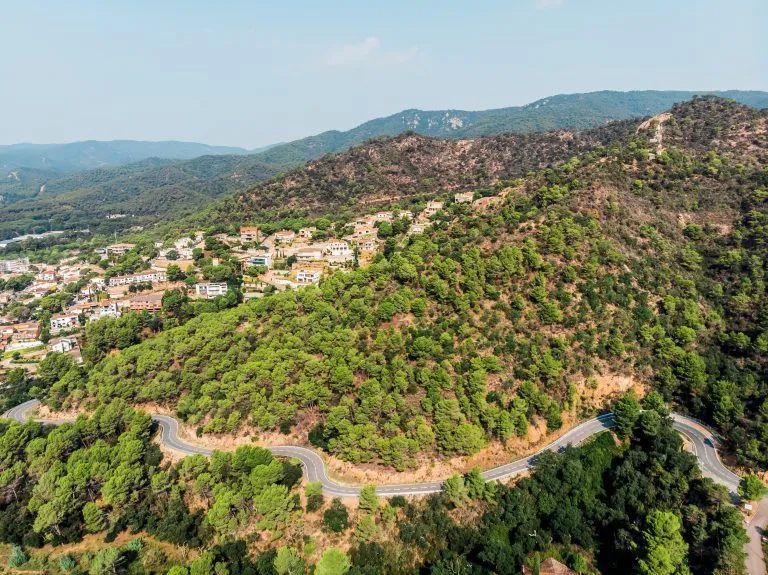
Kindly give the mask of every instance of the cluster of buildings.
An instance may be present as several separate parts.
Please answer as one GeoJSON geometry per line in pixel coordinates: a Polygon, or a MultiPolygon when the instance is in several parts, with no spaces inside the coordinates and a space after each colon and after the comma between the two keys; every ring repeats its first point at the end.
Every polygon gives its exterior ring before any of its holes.
{"type": "Polygon", "coordinates": [[[28,258],[20,258],[18,259],[0,260],[0,274],[23,274],[29,272],[30,263],[28,258]]]}
{"type": "MultiPolygon", "coordinates": [[[[444,208],[444,202],[430,201],[419,215],[406,210],[382,211],[357,218],[345,228],[345,234],[334,238],[327,238],[327,234],[322,235],[323,239],[314,239],[318,231],[312,227],[295,230],[281,230],[271,234],[263,234],[257,227],[249,226],[240,227],[239,242],[256,246],[252,248],[243,248],[240,253],[243,258],[244,268],[259,267],[265,269],[256,277],[246,275],[243,282],[247,294],[258,295],[268,284],[279,290],[318,283],[325,273],[339,269],[351,268],[356,259],[359,266],[365,266],[381,247],[382,241],[379,235],[379,227],[384,223],[391,223],[402,218],[408,221],[408,234],[421,234],[428,228],[434,215],[444,208]]],[[[456,194],[456,202],[473,201],[473,194],[456,194]]],[[[221,237],[225,243],[232,238],[221,237]]]]}
{"type": "Polygon", "coordinates": [[[253,248],[243,247],[232,252],[242,261],[244,269],[256,267],[263,270],[257,277],[246,275],[245,280],[246,296],[258,296],[268,284],[280,290],[289,287],[298,287],[319,282],[323,274],[329,269],[336,269],[352,267],[358,245],[345,239],[315,239],[318,230],[314,227],[302,228],[298,231],[290,230],[280,230],[270,235],[261,233],[257,227],[241,227],[239,237],[242,244],[253,244],[253,248]]]}
{"type": "MultiPolygon", "coordinates": [[[[175,240],[172,245],[156,241],[157,257],[145,258],[147,269],[132,274],[109,276],[100,266],[77,262],[75,258],[63,261],[57,266],[32,265],[27,258],[0,260],[0,277],[12,277],[23,274],[34,274],[34,280],[20,293],[0,292],[0,351],[10,352],[38,348],[79,355],[78,341],[75,335],[87,322],[107,317],[118,317],[127,311],[161,312],[163,296],[167,289],[186,288],[190,298],[213,299],[228,294],[228,283],[199,281],[191,286],[169,280],[168,267],[175,265],[185,272],[195,267],[195,250],[206,250],[202,231],[175,240]],[[38,322],[16,322],[1,315],[4,308],[18,299],[28,302],[47,295],[63,291],[65,287],[88,277],[88,281],[74,295],[63,312],[53,315],[47,327],[51,336],[46,348],[40,339],[42,328],[38,322]]],[[[381,211],[355,219],[342,229],[319,231],[313,227],[264,234],[257,226],[242,226],[238,236],[216,235],[217,240],[229,247],[230,254],[239,260],[244,270],[243,284],[245,297],[261,297],[267,285],[280,290],[316,284],[330,271],[366,265],[382,246],[379,230],[382,224],[406,220],[408,235],[423,234],[432,223],[432,218],[445,207],[442,201],[429,201],[419,214],[408,211],[381,211]]],[[[135,244],[120,242],[94,251],[105,259],[116,259],[135,249],[135,244]]],[[[499,200],[498,196],[475,200],[473,192],[456,193],[453,201],[483,208],[485,202],[499,200]]]]}
{"type": "MultiPolygon", "coordinates": [[[[96,265],[79,262],[74,258],[65,259],[57,266],[30,264],[29,259],[0,260],[0,277],[6,279],[24,274],[34,274],[33,282],[20,292],[0,291],[0,359],[3,352],[35,352],[36,347],[44,351],[59,351],[71,353],[79,360],[79,346],[75,335],[88,322],[108,317],[118,318],[127,311],[161,311],[163,295],[167,289],[186,287],[182,282],[168,282],[167,267],[174,264],[185,270],[194,263],[192,250],[204,241],[201,232],[197,237],[177,240],[172,248],[161,249],[158,258],[146,259],[150,268],[136,273],[108,277],[104,269],[96,265]],[[26,304],[47,295],[63,293],[68,286],[79,281],[82,286],[72,297],[63,312],[52,315],[47,326],[42,326],[40,321],[20,322],[2,314],[4,310],[16,301],[26,304]],[[46,345],[41,339],[44,327],[52,337],[46,345]],[[135,293],[135,287],[142,290],[135,293]],[[87,283],[81,284],[86,277],[87,283]]],[[[210,299],[227,294],[228,284],[218,282],[202,282],[195,284],[189,296],[195,298],[210,299]]],[[[136,247],[132,243],[116,243],[94,251],[105,258],[118,258],[136,247]]]]}

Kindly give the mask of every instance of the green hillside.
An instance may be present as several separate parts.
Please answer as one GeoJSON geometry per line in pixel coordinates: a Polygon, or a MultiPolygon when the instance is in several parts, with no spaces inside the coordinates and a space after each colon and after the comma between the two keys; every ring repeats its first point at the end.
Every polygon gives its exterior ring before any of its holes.
{"type": "Polygon", "coordinates": [[[620,377],[659,390],[667,399],[720,427],[743,464],[767,464],[768,438],[764,409],[767,340],[764,231],[768,146],[763,134],[768,114],[720,99],[703,98],[675,107],[663,125],[663,152],[653,142],[658,124],[642,125],[633,141],[599,149],[531,175],[507,188],[502,202],[487,212],[453,204],[434,230],[422,236],[394,238],[368,268],[333,275],[315,288],[277,294],[219,314],[205,315],[105,359],[84,372],[78,369],[51,389],[54,406],[97,405],[117,397],[140,403],[164,404],[207,433],[232,432],[247,423],[263,430],[298,428],[318,445],[348,462],[376,462],[403,470],[427,458],[475,453],[490,444],[526,434],[529,425],[544,420],[549,431],[559,428],[564,412],[580,416],[620,377]],[[311,432],[304,423],[310,412],[322,419],[311,432]]]}

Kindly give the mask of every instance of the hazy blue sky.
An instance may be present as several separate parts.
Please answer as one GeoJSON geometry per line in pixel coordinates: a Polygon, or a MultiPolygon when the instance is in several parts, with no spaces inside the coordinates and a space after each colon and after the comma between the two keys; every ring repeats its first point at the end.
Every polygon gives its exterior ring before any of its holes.
{"type": "Polygon", "coordinates": [[[259,2],[178,0],[107,2],[0,0],[0,143],[72,141],[86,139],[173,139],[252,147],[298,138],[328,129],[347,129],[364,121],[407,108],[483,109],[523,104],[552,94],[611,89],[768,89],[768,47],[762,34],[768,15],[767,0],[547,0],[451,1],[301,1],[259,2]]]}

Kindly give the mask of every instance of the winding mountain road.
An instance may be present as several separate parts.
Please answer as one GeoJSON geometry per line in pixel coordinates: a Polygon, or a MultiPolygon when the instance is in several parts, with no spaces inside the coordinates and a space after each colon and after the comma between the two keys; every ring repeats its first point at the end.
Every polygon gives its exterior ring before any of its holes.
{"type": "MultiPolygon", "coordinates": [[[[707,427],[693,419],[677,414],[672,414],[673,427],[688,440],[704,476],[726,487],[735,497],[740,477],[731,471],[721,462],[717,450],[717,440],[707,427]]],[[[592,436],[613,426],[613,415],[608,413],[583,422],[570,430],[535,454],[483,472],[482,476],[489,481],[505,480],[532,469],[538,456],[546,450],[558,451],[569,445],[578,445],[592,436]]],[[[315,451],[306,447],[287,445],[266,447],[275,455],[299,460],[303,467],[307,480],[321,482],[324,493],[331,496],[344,497],[358,497],[360,485],[344,484],[329,477],[323,458],[315,451]]],[[[160,440],[165,447],[186,455],[200,454],[209,457],[214,450],[189,443],[179,437],[179,422],[169,415],[151,414],[152,419],[159,425],[161,435],[160,440]]],[[[768,501],[763,501],[759,512],[747,526],[750,542],[745,549],[748,555],[748,568],[750,575],[766,575],[761,542],[762,527],[768,520],[768,501]]],[[[382,496],[405,495],[423,495],[438,492],[442,489],[442,481],[380,485],[376,492],[382,496]]],[[[4,417],[23,423],[28,419],[28,415],[40,405],[38,400],[30,400],[7,411],[4,417]]],[[[61,424],[69,420],[55,420],[37,419],[40,423],[61,424]]]]}

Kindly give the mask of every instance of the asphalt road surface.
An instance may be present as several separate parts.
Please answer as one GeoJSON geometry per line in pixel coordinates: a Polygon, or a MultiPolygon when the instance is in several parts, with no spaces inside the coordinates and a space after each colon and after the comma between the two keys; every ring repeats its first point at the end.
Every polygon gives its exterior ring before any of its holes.
{"type": "MultiPolygon", "coordinates": [[[[707,427],[693,419],[677,414],[672,414],[673,425],[676,430],[687,438],[702,470],[703,475],[728,488],[735,497],[740,478],[722,463],[717,452],[717,440],[707,427]]],[[[605,414],[581,423],[535,454],[483,472],[485,480],[504,480],[532,469],[538,455],[547,450],[558,451],[569,445],[578,445],[594,435],[613,427],[613,414],[605,414]]],[[[345,484],[329,477],[323,458],[315,451],[303,446],[287,446],[266,447],[275,455],[300,460],[308,481],[318,481],[322,483],[324,493],[331,496],[346,497],[357,497],[360,490],[360,485],[345,484]]],[[[747,567],[750,575],[766,575],[761,542],[762,531],[768,520],[768,501],[764,500],[755,516],[747,526],[750,542],[745,549],[748,555],[747,567]]],[[[178,420],[168,415],[152,414],[152,419],[158,424],[161,434],[161,442],[168,448],[186,455],[202,454],[209,457],[214,450],[186,442],[178,436],[178,420]]],[[[377,488],[377,493],[382,496],[403,495],[421,495],[439,492],[442,488],[442,481],[394,484],[383,485],[377,488]]],[[[30,400],[11,409],[3,415],[22,424],[39,404],[38,400],[30,400]]],[[[65,420],[50,420],[38,419],[41,423],[62,424],[65,420]]]]}

